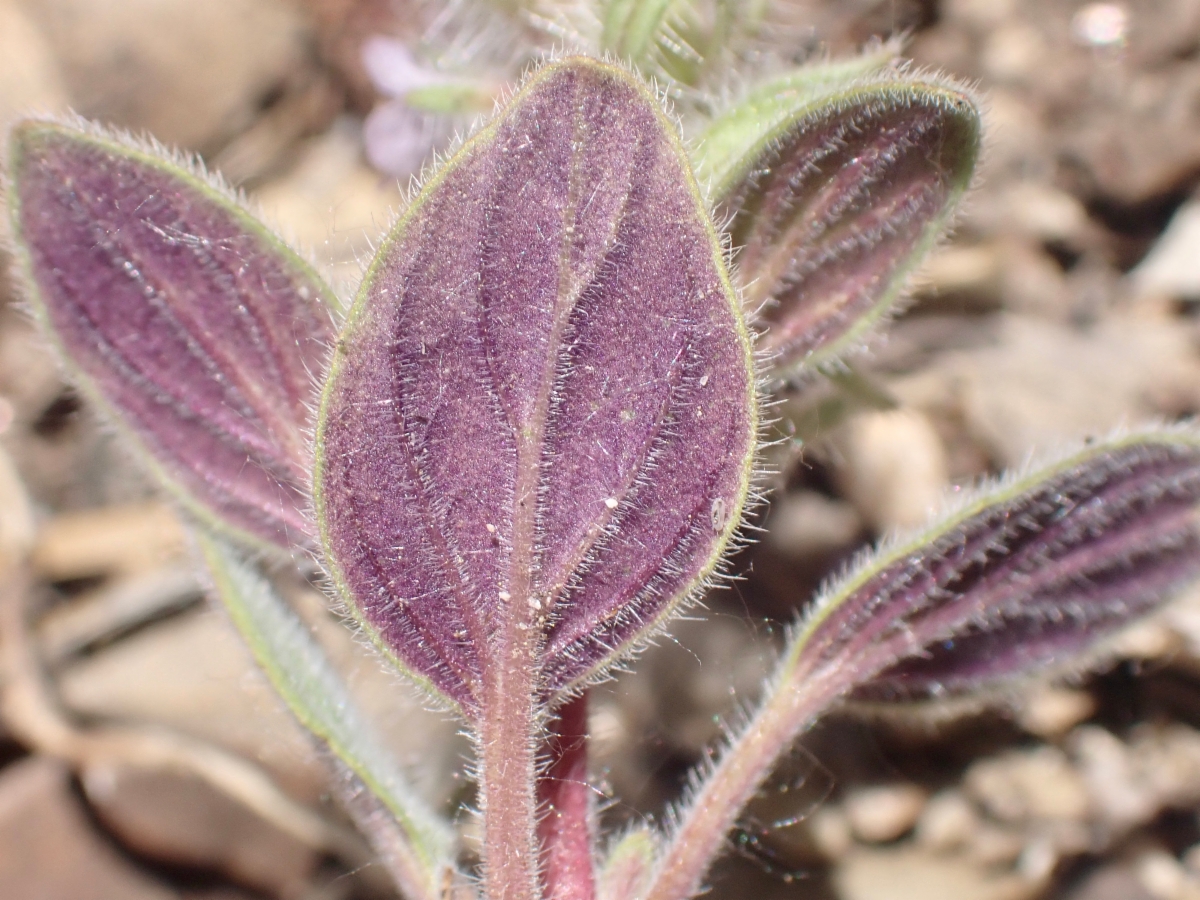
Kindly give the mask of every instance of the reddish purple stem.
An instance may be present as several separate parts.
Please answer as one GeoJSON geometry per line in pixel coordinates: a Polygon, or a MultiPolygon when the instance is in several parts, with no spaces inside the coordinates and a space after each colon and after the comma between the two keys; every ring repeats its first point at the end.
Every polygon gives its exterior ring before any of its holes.
{"type": "Polygon", "coordinates": [[[587,780],[587,694],[584,693],[561,706],[550,725],[547,749],[551,762],[538,781],[539,806],[542,814],[538,828],[545,895],[550,900],[592,900],[595,896],[595,880],[592,855],[593,795],[587,780]]]}

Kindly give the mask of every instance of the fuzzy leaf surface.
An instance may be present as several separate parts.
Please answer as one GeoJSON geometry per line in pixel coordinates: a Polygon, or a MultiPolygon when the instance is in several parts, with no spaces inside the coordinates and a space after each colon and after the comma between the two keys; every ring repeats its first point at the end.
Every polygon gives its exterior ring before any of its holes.
{"type": "Polygon", "coordinates": [[[985,692],[1038,672],[1077,664],[1114,632],[1157,608],[1200,574],[1200,533],[1196,509],[1200,499],[1200,441],[1185,431],[1135,436],[1086,450],[1048,470],[985,494],[983,499],[911,543],[874,560],[819,604],[797,644],[795,671],[837,671],[858,700],[948,699],[985,692]]]}
{"type": "Polygon", "coordinates": [[[705,873],[743,809],[796,739],[835,703],[849,696],[878,700],[985,692],[1042,670],[1079,664],[1117,629],[1156,608],[1200,573],[1200,542],[1197,519],[1200,496],[1200,435],[1193,431],[1169,430],[1138,434],[1093,445],[1059,463],[984,490],[977,499],[913,539],[888,546],[863,562],[846,578],[829,588],[795,630],[758,707],[679,810],[649,887],[637,894],[647,900],[684,900],[700,891],[705,873]]]}
{"type": "Polygon", "coordinates": [[[152,150],[84,126],[32,120],[15,127],[9,141],[10,206],[21,271],[35,312],[92,398],[102,406],[145,453],[156,474],[202,518],[254,541],[284,547],[310,542],[305,514],[309,462],[304,435],[314,376],[323,366],[333,329],[323,301],[332,296],[312,269],[218,188],[152,150]]]}
{"type": "Polygon", "coordinates": [[[912,81],[878,81],[812,97],[806,90],[780,91],[750,98],[753,117],[736,108],[712,126],[707,142],[713,146],[710,170],[717,206],[732,218],[731,232],[748,305],[766,331],[760,346],[774,355],[775,375],[788,378],[803,368],[814,369],[854,348],[886,317],[903,294],[907,279],[942,233],[971,178],[980,145],[979,115],[970,97],[949,87],[912,81]],[[753,141],[747,140],[746,129],[761,126],[753,141]],[[739,145],[746,149],[739,155],[729,149],[739,145]]]}
{"type": "Polygon", "coordinates": [[[631,74],[594,60],[574,59],[548,65],[531,78],[502,113],[454,156],[425,188],[381,248],[351,312],[324,392],[318,427],[317,508],[333,579],[374,637],[401,663],[472,716],[478,712],[481,684],[502,666],[519,632],[537,635],[521,664],[533,667],[538,692],[547,697],[586,677],[652,626],[711,574],[742,513],[757,426],[749,341],[713,230],[675,133],[653,97],[631,74]]]}

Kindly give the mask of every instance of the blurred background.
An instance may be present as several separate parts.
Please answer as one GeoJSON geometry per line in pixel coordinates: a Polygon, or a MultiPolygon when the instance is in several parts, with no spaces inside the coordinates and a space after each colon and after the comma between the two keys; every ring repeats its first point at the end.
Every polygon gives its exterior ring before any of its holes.
{"type": "MultiPolygon", "coordinates": [[[[926,265],[909,309],[857,364],[853,384],[819,385],[785,396],[764,535],[735,561],[742,580],[712,596],[626,673],[593,691],[593,766],[609,827],[661,813],[740,700],[753,699],[788,621],[848,558],[888,530],[920,524],[946,493],[1076,439],[1149,420],[1180,420],[1200,411],[1200,29],[1200,0],[1087,3],[1070,0],[762,0],[764,25],[737,57],[675,92],[686,130],[695,112],[769,66],[854,53],[874,40],[905,37],[904,55],[977,87],[987,112],[987,148],[978,183],[953,237],[926,265]]],[[[389,897],[387,885],[329,798],[327,768],[258,674],[223,615],[205,602],[172,510],[64,380],[3,281],[0,285],[0,442],[32,500],[37,526],[29,632],[0,643],[0,897],[16,900],[353,900],[389,897]],[[275,806],[251,813],[245,791],[218,791],[183,767],[148,766],[135,750],[148,732],[193,759],[219,748],[268,777],[275,806]]],[[[955,714],[840,711],[808,736],[748,811],[714,877],[714,896],[862,900],[1181,900],[1200,897],[1200,591],[1126,635],[1102,672],[1008,698],[1004,708],[955,714]]],[[[72,110],[194,152],[238,187],[349,296],[375,241],[405,202],[411,176],[546,49],[572,45],[581,21],[571,3],[261,0],[0,0],[0,126],[24,113],[72,110]]],[[[472,850],[471,790],[460,774],[469,749],[448,716],[424,712],[407,687],[341,626],[314,585],[294,583],[288,591],[350,676],[428,796],[458,818],[472,850]]]]}

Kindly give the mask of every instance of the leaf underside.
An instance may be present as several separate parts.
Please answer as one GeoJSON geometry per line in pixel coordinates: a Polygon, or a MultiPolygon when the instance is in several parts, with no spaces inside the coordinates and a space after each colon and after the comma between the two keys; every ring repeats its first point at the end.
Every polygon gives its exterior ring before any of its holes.
{"type": "Polygon", "coordinates": [[[906,280],[942,231],[969,182],[978,152],[980,136],[978,114],[969,96],[948,88],[916,82],[884,81],[805,103],[725,174],[727,185],[717,187],[721,208],[732,217],[731,232],[749,309],[756,310],[758,327],[766,328],[760,346],[771,354],[777,374],[787,378],[803,367],[816,368],[854,348],[902,296],[906,280]]]}
{"type": "Polygon", "coordinates": [[[14,128],[10,142],[11,207],[19,254],[29,280],[31,304],[88,390],[147,454],[158,475],[204,518],[256,541],[283,547],[309,543],[311,528],[305,518],[308,457],[304,435],[314,375],[322,369],[333,329],[321,301],[330,295],[312,270],[223,194],[189,172],[127,142],[51,121],[28,121],[14,128]]]}
{"type": "Polygon", "coordinates": [[[667,120],[645,88],[624,70],[587,59],[550,64],[530,80],[507,109],[459,152],[428,185],[380,251],[352,312],[324,394],[318,428],[317,507],[334,580],[376,638],[400,662],[471,715],[478,711],[481,683],[497,665],[501,637],[515,627],[541,631],[533,664],[546,697],[585,677],[657,621],[710,572],[740,517],[757,423],[748,340],[711,226],[667,120]]]}
{"type": "Polygon", "coordinates": [[[825,599],[810,619],[797,651],[797,671],[832,671],[858,701],[951,699],[994,690],[1031,674],[1078,664],[1118,629],[1151,612],[1200,574],[1200,533],[1196,514],[1200,495],[1200,443],[1183,431],[1133,437],[1087,450],[1057,466],[997,491],[915,543],[868,565],[843,588],[825,599]]]}

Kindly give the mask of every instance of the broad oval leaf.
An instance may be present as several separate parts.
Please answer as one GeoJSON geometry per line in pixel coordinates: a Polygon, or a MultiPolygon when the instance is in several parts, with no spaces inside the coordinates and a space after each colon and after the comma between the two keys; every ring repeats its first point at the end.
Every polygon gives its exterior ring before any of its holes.
{"type": "Polygon", "coordinates": [[[481,685],[527,633],[537,688],[546,698],[586,677],[649,629],[712,573],[742,514],[757,426],[751,348],[713,230],[672,127],[646,88],[619,67],[575,58],[548,65],[528,80],[506,110],[463,147],[426,186],[377,254],[343,332],[322,399],[318,425],[315,500],[332,578],[377,641],[400,663],[474,717],[479,711],[481,685]]]}
{"type": "MultiPolygon", "coordinates": [[[[812,98],[803,92],[775,95],[779,108],[762,117],[763,128],[754,142],[747,142],[742,156],[726,160],[712,176],[719,209],[729,216],[740,276],[746,287],[746,302],[765,331],[760,347],[772,354],[776,376],[783,378],[823,366],[857,346],[895,307],[912,272],[940,236],[971,179],[980,144],[980,118],[971,97],[949,86],[914,81],[879,81],[812,98]]],[[[719,143],[730,122],[721,119],[712,126],[709,140],[719,143]]],[[[725,119],[739,116],[737,107],[725,119]]]]}
{"type": "Polygon", "coordinates": [[[333,333],[329,314],[321,302],[333,297],[312,269],[245,211],[229,193],[150,148],[82,123],[28,120],[13,128],[9,144],[9,201],[18,260],[32,306],[88,394],[133,438],[163,482],[204,519],[254,542],[286,547],[309,544],[311,528],[306,519],[309,456],[304,433],[315,375],[321,371],[333,333]]]}
{"type": "Polygon", "coordinates": [[[1159,607],[1200,574],[1200,441],[1190,431],[1141,434],[1089,448],[1056,466],[985,493],[981,499],[913,541],[881,554],[819,602],[792,651],[795,673],[822,671],[858,700],[937,699],[979,695],[1040,672],[1080,664],[1117,630],[1159,607]]]}

